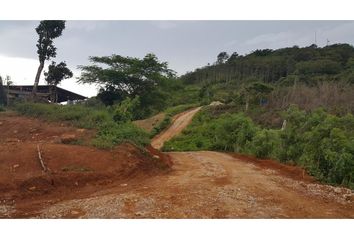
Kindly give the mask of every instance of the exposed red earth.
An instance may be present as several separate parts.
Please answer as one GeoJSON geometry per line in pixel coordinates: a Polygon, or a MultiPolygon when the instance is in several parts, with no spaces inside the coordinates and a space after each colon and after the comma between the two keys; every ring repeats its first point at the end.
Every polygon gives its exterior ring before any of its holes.
{"type": "MultiPolygon", "coordinates": [[[[98,149],[87,146],[73,145],[78,138],[82,142],[89,141],[94,132],[51,123],[43,123],[36,119],[21,117],[10,114],[0,114],[0,217],[7,218],[25,217],[30,218],[354,218],[354,195],[350,189],[320,184],[298,167],[281,164],[272,160],[263,160],[241,155],[207,151],[162,153],[150,146],[144,151],[128,144],[123,144],[111,151],[98,149]],[[43,173],[38,154],[38,144],[48,171],[43,173]],[[71,144],[62,143],[66,136],[71,144]],[[74,135],[74,141],[67,136],[74,135]]],[[[188,124],[199,108],[181,113],[174,118],[171,127],[153,139],[152,146],[160,148],[163,142],[181,132],[188,124]]]]}

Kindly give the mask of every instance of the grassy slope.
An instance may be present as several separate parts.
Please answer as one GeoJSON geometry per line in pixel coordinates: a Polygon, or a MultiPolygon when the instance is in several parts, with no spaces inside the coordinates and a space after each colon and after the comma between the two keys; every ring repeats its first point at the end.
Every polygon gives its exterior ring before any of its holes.
{"type": "Polygon", "coordinates": [[[105,108],[95,108],[82,105],[54,105],[34,103],[20,103],[13,106],[14,110],[23,115],[41,118],[50,121],[63,121],[71,124],[74,126],[82,128],[97,129],[97,134],[95,138],[92,142],[93,145],[100,148],[111,148],[119,144],[127,141],[135,144],[138,146],[144,146],[150,143],[149,134],[140,128],[137,127],[130,122],[122,123],[117,123],[113,121],[113,113],[105,108]]]}

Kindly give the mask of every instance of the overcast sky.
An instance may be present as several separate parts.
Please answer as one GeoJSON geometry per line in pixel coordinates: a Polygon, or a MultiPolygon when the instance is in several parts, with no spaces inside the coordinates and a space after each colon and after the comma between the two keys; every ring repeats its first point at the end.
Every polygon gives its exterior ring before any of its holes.
{"type": "MultiPolygon", "coordinates": [[[[297,45],[303,47],[315,43],[315,31],[318,46],[325,46],[328,39],[331,43],[348,43],[354,45],[354,21],[67,21],[65,29],[62,36],[54,41],[57,48],[57,57],[55,61],[66,61],[76,77],[81,74],[76,66],[88,64],[88,56],[102,56],[114,54],[136,57],[142,57],[147,53],[155,53],[160,60],[168,62],[170,67],[180,75],[201,66],[215,62],[217,53],[224,51],[231,53],[236,51],[240,54],[246,54],[256,49],[269,48],[273,49],[297,45]]],[[[15,84],[33,84],[34,79],[38,65],[36,50],[37,35],[34,29],[40,21],[0,21],[0,76],[10,75],[15,84]]],[[[61,87],[88,96],[96,95],[96,86],[78,85],[75,79],[67,79],[62,82],[61,87]]],[[[42,73],[41,83],[44,84],[42,73]]]]}

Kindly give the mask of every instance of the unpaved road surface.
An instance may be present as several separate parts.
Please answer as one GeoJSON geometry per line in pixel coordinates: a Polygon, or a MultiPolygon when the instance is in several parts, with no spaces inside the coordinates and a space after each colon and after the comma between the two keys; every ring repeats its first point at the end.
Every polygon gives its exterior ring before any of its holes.
{"type": "MultiPolygon", "coordinates": [[[[319,184],[297,167],[284,165],[272,160],[260,160],[240,155],[206,151],[198,152],[177,152],[167,153],[174,163],[172,167],[168,172],[138,178],[130,177],[108,185],[97,186],[94,191],[53,202],[49,197],[45,206],[28,213],[26,217],[43,218],[354,218],[353,192],[349,189],[319,184]]],[[[174,121],[166,139],[178,133],[187,125],[184,121],[189,122],[197,110],[181,113],[174,121]]],[[[16,205],[0,205],[0,212],[7,212],[16,216],[16,205]]],[[[76,194],[75,190],[72,190],[72,195],[76,194]]]]}
{"type": "Polygon", "coordinates": [[[199,107],[192,109],[176,115],[172,120],[172,125],[166,130],[154,137],[151,142],[151,146],[155,148],[156,149],[161,149],[164,143],[180,133],[181,133],[184,128],[192,121],[193,117],[201,108],[202,107],[199,107]]]}
{"type": "MultiPolygon", "coordinates": [[[[354,218],[353,192],[348,189],[319,184],[297,167],[283,165],[271,160],[251,160],[247,157],[207,151],[199,152],[175,152],[167,154],[172,158],[173,164],[171,171],[166,174],[153,177],[139,183],[126,185],[101,191],[90,197],[84,199],[65,201],[43,210],[38,216],[52,218],[64,217],[99,218],[354,218]]],[[[164,141],[181,132],[200,108],[181,113],[175,118],[171,127],[153,140],[153,147],[160,148],[164,141]]]]}

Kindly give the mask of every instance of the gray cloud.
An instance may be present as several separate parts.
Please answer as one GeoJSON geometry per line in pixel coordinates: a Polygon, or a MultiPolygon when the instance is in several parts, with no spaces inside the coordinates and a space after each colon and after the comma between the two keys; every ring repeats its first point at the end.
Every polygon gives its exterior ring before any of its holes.
{"type": "MultiPolygon", "coordinates": [[[[317,32],[317,42],[319,46],[325,45],[327,37],[333,43],[354,43],[354,21],[68,21],[62,36],[54,41],[58,49],[57,61],[65,60],[72,69],[76,69],[77,65],[88,64],[88,56],[98,56],[116,54],[128,56],[143,57],[146,53],[153,52],[162,60],[169,62],[171,68],[181,74],[196,68],[215,61],[217,54],[221,51],[226,51],[230,53],[236,51],[241,54],[246,54],[253,50],[261,48],[273,48],[286,47],[295,45],[306,46],[314,43],[314,33],[317,32]]],[[[37,60],[36,47],[37,36],[34,29],[40,21],[0,21],[0,55],[4,56],[26,58],[37,60]]]]}

